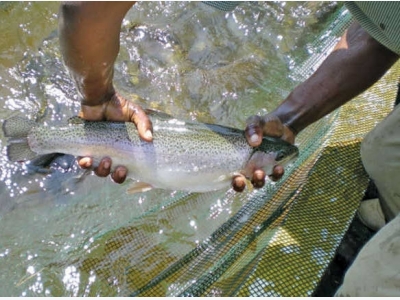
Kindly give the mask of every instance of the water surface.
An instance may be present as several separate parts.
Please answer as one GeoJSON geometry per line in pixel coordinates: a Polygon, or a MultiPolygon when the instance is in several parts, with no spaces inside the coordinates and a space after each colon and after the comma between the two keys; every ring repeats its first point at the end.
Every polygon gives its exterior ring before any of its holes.
{"type": "MultiPolygon", "coordinates": [[[[108,257],[103,266],[96,265],[95,270],[106,269],[120,259],[129,259],[128,265],[136,266],[144,278],[159,273],[158,261],[165,259],[171,261],[184,255],[203,241],[217,228],[235,214],[245,203],[230,190],[193,196],[177,191],[152,191],[132,196],[125,193],[128,182],[120,187],[107,179],[85,174],[77,166],[75,160],[63,157],[52,163],[49,174],[22,164],[8,162],[5,151],[6,139],[0,134],[0,226],[2,230],[0,237],[1,296],[13,296],[128,295],[129,289],[120,277],[107,276],[108,288],[104,289],[101,272],[84,273],[79,267],[94,257],[103,257],[105,251],[102,247],[110,234],[123,228],[129,228],[135,232],[128,255],[122,250],[108,257]]],[[[272,110],[299,83],[290,76],[293,69],[309,55],[310,49],[307,45],[321,32],[337,5],[331,2],[244,2],[232,12],[222,12],[198,2],[143,2],[134,6],[124,20],[121,35],[121,50],[116,65],[115,84],[119,92],[129,99],[139,98],[139,103],[145,107],[155,108],[181,118],[243,128],[247,117],[254,114],[264,114],[272,110]]],[[[57,26],[58,2],[2,2],[0,8],[0,120],[21,113],[48,124],[58,124],[77,114],[79,107],[74,88],[62,64],[58,41],[57,26]]]]}

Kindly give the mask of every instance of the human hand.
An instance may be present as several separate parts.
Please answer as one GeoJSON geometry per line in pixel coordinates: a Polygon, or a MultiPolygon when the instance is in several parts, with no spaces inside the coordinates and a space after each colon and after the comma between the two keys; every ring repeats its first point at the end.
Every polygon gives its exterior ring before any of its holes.
{"type": "MultiPolygon", "coordinates": [[[[288,142],[294,144],[295,138],[295,133],[287,126],[283,124],[277,116],[271,113],[264,116],[251,116],[246,121],[245,135],[248,142],[252,147],[256,147],[260,145],[264,135],[283,139],[288,142]]],[[[260,188],[264,186],[266,173],[261,169],[256,169],[253,174],[251,181],[255,188],[260,188]]],[[[246,185],[246,178],[241,175],[236,175],[232,181],[232,186],[235,191],[239,192],[243,191],[246,185]]],[[[276,165],[273,169],[272,174],[269,174],[269,178],[274,181],[280,180],[284,173],[284,168],[280,165],[276,165]]]]}
{"type": "MultiPolygon", "coordinates": [[[[110,100],[99,105],[91,106],[82,104],[79,117],[91,121],[105,121],[128,122],[133,122],[137,127],[140,138],[151,143],[152,139],[152,125],[149,118],[141,107],[115,93],[110,100]]],[[[123,166],[117,166],[113,172],[111,173],[111,170],[112,162],[110,157],[104,157],[94,171],[97,176],[104,177],[108,176],[110,172],[112,180],[117,183],[122,183],[125,181],[128,170],[123,166]]],[[[81,168],[87,169],[92,167],[93,161],[91,157],[78,157],[78,163],[81,168]]]]}

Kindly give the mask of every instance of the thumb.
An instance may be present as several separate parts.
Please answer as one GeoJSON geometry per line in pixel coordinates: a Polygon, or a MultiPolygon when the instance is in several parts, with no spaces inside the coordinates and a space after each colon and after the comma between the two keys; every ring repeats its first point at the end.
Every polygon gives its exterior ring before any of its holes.
{"type": "Polygon", "coordinates": [[[260,145],[262,141],[263,132],[263,128],[262,130],[264,124],[263,119],[259,116],[254,115],[254,116],[249,117],[246,121],[245,136],[250,146],[255,147],[260,145]]]}
{"type": "Polygon", "coordinates": [[[129,105],[130,116],[130,120],[136,125],[140,138],[150,143],[153,139],[152,131],[153,132],[152,124],[150,119],[142,108],[138,105],[131,103],[129,105]]]}

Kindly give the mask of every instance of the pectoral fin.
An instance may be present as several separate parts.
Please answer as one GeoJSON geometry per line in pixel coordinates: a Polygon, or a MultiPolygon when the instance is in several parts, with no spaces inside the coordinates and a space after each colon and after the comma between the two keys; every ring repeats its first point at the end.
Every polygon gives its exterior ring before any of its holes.
{"type": "Polygon", "coordinates": [[[133,194],[137,193],[150,191],[150,190],[154,188],[149,184],[144,182],[136,182],[129,186],[126,192],[128,193],[126,194],[133,194]]]}

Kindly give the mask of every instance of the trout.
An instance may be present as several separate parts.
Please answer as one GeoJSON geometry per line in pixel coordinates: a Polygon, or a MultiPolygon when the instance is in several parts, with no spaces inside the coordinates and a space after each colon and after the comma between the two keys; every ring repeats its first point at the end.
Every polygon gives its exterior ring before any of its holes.
{"type": "Polygon", "coordinates": [[[114,166],[122,165],[128,168],[128,177],[137,182],[127,191],[131,193],[142,192],[155,188],[196,192],[207,192],[229,187],[234,176],[240,173],[250,179],[256,167],[262,169],[270,175],[273,167],[278,164],[285,166],[298,156],[298,150],[296,146],[276,138],[264,137],[261,146],[254,148],[248,145],[243,130],[219,125],[180,120],[166,114],[153,111],[147,111],[153,126],[153,142],[146,142],[140,139],[135,124],[128,122],[118,122],[88,121],[75,117],[69,123],[58,126],[50,126],[37,123],[24,117],[16,116],[4,121],[3,126],[4,135],[8,137],[7,156],[10,161],[28,161],[40,155],[60,153],[76,156],[88,156],[93,158],[94,166],[98,165],[102,157],[110,157],[114,166]]]}

